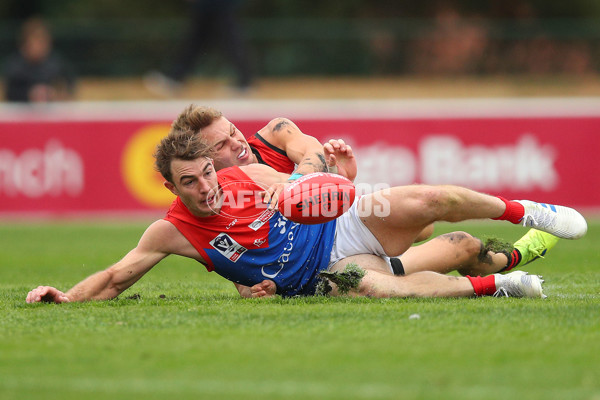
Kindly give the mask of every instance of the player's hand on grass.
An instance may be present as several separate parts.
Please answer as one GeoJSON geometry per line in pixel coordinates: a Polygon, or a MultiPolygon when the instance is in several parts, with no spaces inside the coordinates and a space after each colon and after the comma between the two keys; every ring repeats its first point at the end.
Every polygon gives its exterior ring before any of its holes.
{"type": "Polygon", "coordinates": [[[61,303],[70,302],[69,298],[61,291],[53,287],[47,286],[40,286],[35,289],[31,290],[28,294],[26,300],[27,303],[44,302],[48,302],[61,303]]]}
{"type": "Polygon", "coordinates": [[[267,280],[263,280],[263,281],[251,287],[245,286],[240,284],[234,283],[240,295],[244,298],[249,298],[270,297],[275,295],[277,289],[276,285],[273,281],[267,280]]]}
{"type": "Polygon", "coordinates": [[[250,293],[252,298],[265,297],[270,297],[276,295],[276,285],[274,281],[268,280],[263,280],[263,281],[255,285],[250,288],[250,293]]]}
{"type": "Polygon", "coordinates": [[[329,171],[343,176],[352,181],[354,181],[357,174],[357,164],[351,146],[346,144],[342,139],[332,139],[323,145],[323,148],[327,164],[329,171]]]}

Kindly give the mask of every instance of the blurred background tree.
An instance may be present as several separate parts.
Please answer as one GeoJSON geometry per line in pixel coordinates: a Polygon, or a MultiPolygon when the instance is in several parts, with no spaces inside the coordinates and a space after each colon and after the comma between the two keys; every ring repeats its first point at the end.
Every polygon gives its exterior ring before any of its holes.
{"type": "MultiPolygon", "coordinates": [[[[315,2],[288,0],[259,0],[242,3],[240,19],[256,74],[260,77],[301,76],[409,76],[413,75],[436,76],[529,74],[542,75],[597,75],[600,70],[600,2],[596,0],[492,0],[485,2],[470,0],[415,2],[411,1],[353,0],[334,0],[315,2]]],[[[166,66],[174,55],[174,48],[186,30],[188,3],[184,0],[130,0],[126,2],[114,0],[77,1],[73,0],[6,0],[0,4],[0,63],[14,50],[19,26],[26,17],[36,15],[43,17],[51,27],[55,48],[71,62],[80,76],[140,76],[150,70],[166,66]]],[[[214,77],[233,74],[220,52],[210,52],[196,67],[195,74],[214,77]]]]}

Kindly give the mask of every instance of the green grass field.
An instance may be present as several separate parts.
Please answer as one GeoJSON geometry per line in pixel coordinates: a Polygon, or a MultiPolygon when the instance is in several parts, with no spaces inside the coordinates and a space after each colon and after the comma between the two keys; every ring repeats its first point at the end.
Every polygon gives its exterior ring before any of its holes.
{"type": "MultiPolygon", "coordinates": [[[[354,299],[344,298],[240,299],[232,285],[192,260],[169,257],[115,301],[57,305],[24,303],[27,291],[43,283],[66,290],[86,276],[116,261],[135,245],[146,225],[141,223],[0,224],[0,400],[13,399],[359,399],[600,399],[600,221],[592,222],[587,237],[577,241],[561,241],[547,258],[527,266],[527,271],[545,275],[547,299],[480,298],[470,299],[354,299]],[[420,314],[420,319],[408,319],[413,314],[420,314]]],[[[461,228],[482,237],[486,233],[514,241],[527,231],[523,228],[496,222],[440,226],[435,234],[461,228]]]]}

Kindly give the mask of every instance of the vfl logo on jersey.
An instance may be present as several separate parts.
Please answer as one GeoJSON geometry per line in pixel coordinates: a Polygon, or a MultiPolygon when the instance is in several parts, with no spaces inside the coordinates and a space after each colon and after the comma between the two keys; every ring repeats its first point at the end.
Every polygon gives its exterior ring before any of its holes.
{"type": "Polygon", "coordinates": [[[248,226],[255,231],[256,231],[266,223],[274,215],[276,211],[274,210],[265,210],[261,215],[249,225],[248,226]]]}
{"type": "Polygon", "coordinates": [[[226,233],[221,233],[210,242],[209,242],[211,246],[221,253],[224,256],[230,260],[235,263],[242,255],[247,249],[239,244],[226,233]]]}

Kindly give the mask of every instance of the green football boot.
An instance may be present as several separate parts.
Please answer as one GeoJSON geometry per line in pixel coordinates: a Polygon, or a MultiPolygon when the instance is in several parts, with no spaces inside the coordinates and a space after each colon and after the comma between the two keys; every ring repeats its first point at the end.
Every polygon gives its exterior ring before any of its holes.
{"type": "Polygon", "coordinates": [[[554,247],[559,240],[559,238],[551,234],[534,229],[530,229],[524,236],[514,243],[514,248],[520,252],[522,258],[518,265],[523,266],[541,257],[543,258],[547,251],[554,247]]]}

